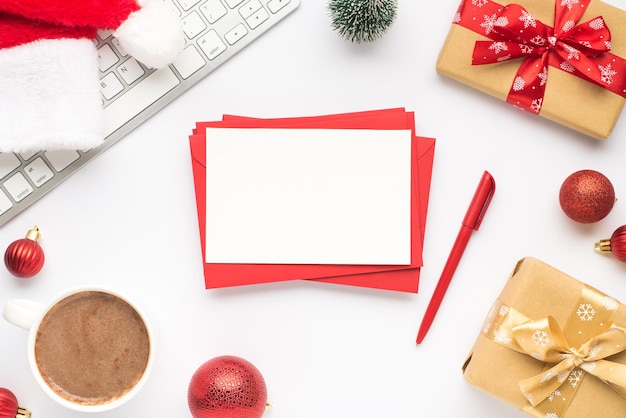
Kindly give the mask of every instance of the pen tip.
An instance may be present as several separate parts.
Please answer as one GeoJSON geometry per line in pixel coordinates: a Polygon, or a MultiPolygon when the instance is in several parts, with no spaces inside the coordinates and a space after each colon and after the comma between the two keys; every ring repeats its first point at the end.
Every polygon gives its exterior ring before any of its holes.
{"type": "Polygon", "coordinates": [[[418,331],[416,339],[416,343],[417,345],[421,344],[425,337],[427,332],[428,327],[425,327],[423,323],[422,325],[418,331]]]}

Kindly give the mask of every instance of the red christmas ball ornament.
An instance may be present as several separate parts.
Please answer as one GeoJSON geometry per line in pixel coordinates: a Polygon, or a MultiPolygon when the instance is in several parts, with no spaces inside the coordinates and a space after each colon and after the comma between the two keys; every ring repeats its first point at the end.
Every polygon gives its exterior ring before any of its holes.
{"type": "Polygon", "coordinates": [[[597,252],[605,253],[609,252],[613,254],[617,259],[623,262],[626,262],[626,225],[622,225],[614,231],[612,235],[609,239],[605,239],[597,242],[594,247],[597,252]]]}
{"type": "Polygon", "coordinates": [[[220,356],[207,361],[198,368],[192,377],[188,390],[188,404],[193,418],[260,418],[267,407],[267,391],[265,382],[259,370],[252,364],[246,360],[235,356],[220,356]]]}
{"type": "Polygon", "coordinates": [[[18,401],[15,395],[9,390],[4,388],[0,388],[0,418],[31,418],[31,413],[29,410],[18,405],[18,401]]]}
{"type": "Polygon", "coordinates": [[[574,173],[567,177],[561,187],[559,195],[559,201],[562,209],[567,216],[573,220],[580,223],[594,223],[606,217],[613,207],[615,202],[615,192],[612,184],[608,178],[599,172],[592,170],[582,170],[574,173]]]}
{"type": "Polygon", "coordinates": [[[10,273],[19,278],[28,278],[34,276],[42,269],[45,259],[43,250],[39,244],[40,236],[40,229],[36,226],[28,231],[25,238],[17,240],[10,244],[5,253],[4,260],[6,266],[10,273]]]}

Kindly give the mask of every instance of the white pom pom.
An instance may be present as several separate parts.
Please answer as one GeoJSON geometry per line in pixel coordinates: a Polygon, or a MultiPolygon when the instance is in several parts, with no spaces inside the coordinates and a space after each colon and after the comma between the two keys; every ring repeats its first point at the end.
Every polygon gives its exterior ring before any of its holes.
{"type": "Polygon", "coordinates": [[[123,49],[129,54],[147,66],[154,68],[161,68],[172,62],[184,47],[184,37],[182,24],[176,15],[165,4],[162,0],[143,0],[139,2],[141,9],[130,14],[127,20],[122,23],[114,33],[123,49]]]}

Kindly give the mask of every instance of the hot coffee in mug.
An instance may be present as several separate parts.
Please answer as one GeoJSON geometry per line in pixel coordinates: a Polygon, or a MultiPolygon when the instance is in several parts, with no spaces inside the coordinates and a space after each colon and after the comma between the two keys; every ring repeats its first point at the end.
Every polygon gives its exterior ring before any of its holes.
{"type": "Polygon", "coordinates": [[[93,289],[85,289],[68,294],[45,308],[34,322],[27,327],[19,323],[20,313],[18,307],[28,301],[12,300],[4,307],[5,318],[17,325],[30,329],[29,358],[35,377],[44,389],[59,402],[71,408],[89,412],[110,409],[131,397],[145,379],[151,362],[152,352],[151,336],[146,321],[133,305],[124,298],[108,291],[93,289]]]}

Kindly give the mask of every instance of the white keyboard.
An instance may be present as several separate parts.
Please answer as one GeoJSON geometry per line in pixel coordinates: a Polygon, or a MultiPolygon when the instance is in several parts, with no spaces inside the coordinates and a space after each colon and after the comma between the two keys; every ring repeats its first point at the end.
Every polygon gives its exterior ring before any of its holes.
{"type": "Polygon", "coordinates": [[[155,71],[147,68],[121,50],[110,32],[100,32],[97,41],[101,79],[101,90],[105,115],[105,142],[99,147],[85,152],[72,150],[30,153],[26,154],[0,153],[0,227],[21,212],[85,164],[110,146],[246,46],[297,8],[301,0],[163,0],[180,16],[186,36],[186,46],[175,62],[169,66],[155,71]]]}

